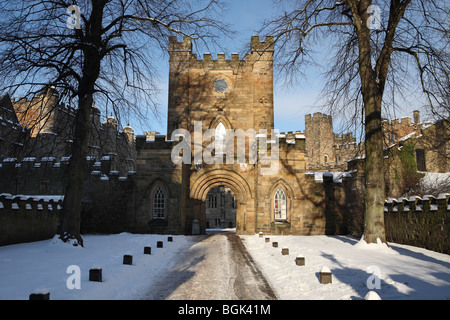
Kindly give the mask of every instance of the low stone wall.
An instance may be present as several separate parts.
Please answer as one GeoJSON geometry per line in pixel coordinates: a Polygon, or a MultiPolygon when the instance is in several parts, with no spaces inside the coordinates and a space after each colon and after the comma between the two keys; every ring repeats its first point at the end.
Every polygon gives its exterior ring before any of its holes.
{"type": "Polygon", "coordinates": [[[385,207],[385,224],[387,241],[427,248],[434,251],[443,253],[450,254],[450,206],[449,204],[450,194],[441,194],[436,198],[432,196],[416,197],[394,199],[390,198],[386,200],[385,207]]]}
{"type": "Polygon", "coordinates": [[[13,196],[9,194],[0,194],[0,246],[4,245],[48,239],[55,235],[59,221],[59,217],[62,206],[62,196],[25,196],[21,195],[13,196]]]}

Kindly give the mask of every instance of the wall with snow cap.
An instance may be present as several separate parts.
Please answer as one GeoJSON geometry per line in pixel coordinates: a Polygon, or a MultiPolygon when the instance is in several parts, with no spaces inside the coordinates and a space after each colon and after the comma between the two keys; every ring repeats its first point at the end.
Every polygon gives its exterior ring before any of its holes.
{"type": "Polygon", "coordinates": [[[0,246],[17,243],[36,241],[46,239],[53,237],[56,231],[62,206],[62,202],[63,196],[54,196],[36,195],[32,196],[26,195],[14,195],[3,193],[0,196],[0,246]]]}
{"type": "MultiPolygon", "coordinates": [[[[55,195],[64,194],[66,186],[67,176],[67,170],[69,163],[70,157],[62,157],[58,158],[52,157],[41,157],[43,158],[28,157],[20,159],[9,157],[0,162],[0,193],[20,194],[55,195]]],[[[92,181],[101,180],[99,181],[116,180],[123,181],[127,179],[136,172],[134,171],[123,172],[116,169],[114,159],[115,155],[111,154],[98,159],[92,156],[88,156],[86,160],[87,164],[88,175],[86,180],[92,181]]]]}
{"type": "MultiPolygon", "coordinates": [[[[20,160],[13,158],[5,158],[0,164],[0,232],[0,245],[34,241],[51,238],[55,235],[67,182],[67,170],[70,158],[66,157],[57,158],[53,157],[44,157],[39,159],[32,157],[27,157],[20,160]]],[[[88,170],[84,188],[82,214],[82,228],[91,232],[110,231],[114,222],[120,230],[115,229],[112,231],[125,231],[127,226],[123,216],[127,212],[126,207],[128,203],[127,195],[133,182],[135,171],[121,172],[114,170],[112,154],[98,159],[94,157],[87,157],[88,170]],[[94,204],[103,203],[100,207],[94,204]]]]}
{"type": "Polygon", "coordinates": [[[422,247],[435,251],[443,253],[450,254],[450,193],[443,193],[436,197],[428,195],[422,197],[414,196],[407,198],[388,198],[384,204],[386,235],[388,241],[422,247]]]}

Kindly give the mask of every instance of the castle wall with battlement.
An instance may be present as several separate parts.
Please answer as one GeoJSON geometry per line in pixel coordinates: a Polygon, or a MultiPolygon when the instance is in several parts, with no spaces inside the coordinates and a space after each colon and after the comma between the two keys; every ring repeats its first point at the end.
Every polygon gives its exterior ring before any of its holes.
{"type": "Polygon", "coordinates": [[[346,170],[348,160],[359,156],[364,153],[364,144],[355,142],[357,141],[352,132],[337,134],[333,130],[332,116],[317,112],[312,115],[310,114],[305,115],[305,131],[304,135],[306,139],[306,146],[308,158],[308,162],[307,166],[309,171],[342,171],[346,170]]]}
{"type": "Polygon", "coordinates": [[[386,237],[388,241],[422,247],[435,251],[450,254],[450,194],[441,194],[436,197],[432,196],[401,198],[397,199],[387,198],[384,209],[385,215],[386,237]]]}
{"type": "MultiPolygon", "coordinates": [[[[0,192],[14,194],[41,195],[64,195],[67,181],[67,170],[69,163],[69,157],[56,158],[52,157],[37,158],[31,157],[21,159],[13,158],[5,158],[0,163],[0,192]]],[[[115,170],[115,162],[112,155],[99,158],[89,157],[86,160],[88,164],[88,179],[87,183],[91,182],[97,179],[103,181],[114,180],[125,181],[136,172],[134,170],[122,172],[115,170]]]]}
{"type": "MultiPolygon", "coordinates": [[[[69,158],[44,158],[40,159],[26,158],[19,161],[13,158],[6,158],[0,164],[0,229],[0,246],[9,244],[42,240],[50,238],[56,234],[62,208],[67,178],[66,173],[69,158]]],[[[83,194],[81,228],[82,233],[98,232],[111,233],[129,231],[132,226],[132,215],[129,206],[129,199],[134,181],[135,171],[130,171],[124,175],[111,169],[112,160],[106,156],[101,159],[87,158],[89,172],[85,184],[83,194]]]]}
{"type": "Polygon", "coordinates": [[[388,120],[383,118],[382,127],[384,134],[384,145],[387,147],[391,145],[399,142],[403,138],[415,133],[418,137],[419,136],[424,125],[420,120],[420,112],[416,109],[413,113],[413,120],[407,116],[397,119],[388,120]]]}
{"type": "MultiPolygon", "coordinates": [[[[54,89],[49,88],[40,95],[31,99],[8,99],[8,95],[4,95],[0,102],[0,159],[13,157],[19,159],[32,157],[37,158],[58,158],[70,156],[73,139],[73,126],[75,118],[75,109],[59,104],[57,93],[54,89]]],[[[135,138],[133,129],[127,125],[120,132],[116,119],[111,115],[102,124],[100,120],[100,110],[93,105],[91,114],[90,137],[88,152],[89,157],[99,159],[108,155],[113,161],[112,166],[115,171],[125,172],[135,170],[135,163],[136,153],[134,143],[135,138]]]]}
{"type": "Polygon", "coordinates": [[[18,195],[14,195],[2,193],[0,196],[0,246],[17,243],[35,241],[47,239],[53,237],[56,231],[62,206],[62,197],[35,196],[37,197],[18,195]]]}
{"type": "MultiPolygon", "coordinates": [[[[261,38],[252,36],[249,53],[242,58],[237,54],[231,54],[229,60],[223,52],[214,57],[208,52],[200,58],[193,51],[191,38],[185,37],[180,41],[175,37],[169,38],[169,87],[167,136],[152,131],[136,136],[129,126],[120,131],[112,114],[101,124],[99,109],[92,107],[92,138],[89,145],[87,177],[83,197],[82,232],[117,232],[189,234],[206,231],[206,200],[208,192],[218,186],[224,186],[234,192],[236,203],[236,229],[238,234],[266,233],[308,235],[331,234],[347,234],[349,230],[348,222],[354,220],[353,204],[359,199],[356,193],[363,184],[361,162],[350,162],[355,166],[352,172],[330,174],[324,171],[345,171],[348,159],[363,156],[363,144],[357,142],[352,133],[335,134],[333,130],[332,117],[319,112],[305,116],[305,131],[274,133],[273,69],[274,37],[261,38]],[[197,143],[195,134],[200,128],[202,133],[215,128],[234,130],[255,130],[260,144],[253,144],[248,138],[245,144],[245,159],[238,159],[236,149],[229,164],[226,154],[215,154],[213,163],[195,158],[194,145],[203,153],[215,138],[197,143]],[[191,135],[191,150],[177,150],[183,153],[190,152],[190,163],[173,163],[172,152],[181,142],[172,133],[179,128],[186,129],[191,135]],[[249,154],[254,145],[258,156],[256,164],[250,161],[249,154]],[[258,133],[260,129],[267,130],[267,135],[258,133]],[[274,150],[279,152],[271,162],[274,150]],[[200,227],[194,229],[194,222],[200,227]]],[[[62,106],[55,109],[45,125],[37,126],[44,129],[30,139],[39,142],[42,150],[52,152],[49,142],[55,143],[62,149],[55,154],[19,156],[9,155],[0,162],[0,191],[15,195],[64,195],[67,180],[66,173],[71,142],[70,133],[59,134],[66,129],[57,127],[59,111],[67,120],[72,116],[70,110],[62,106]]],[[[55,232],[57,216],[49,207],[35,206],[22,196],[9,196],[13,198],[1,198],[0,216],[15,234],[22,228],[33,229],[33,224],[47,225],[50,229],[40,229],[40,237],[55,232]],[[40,210],[47,210],[45,215],[39,215],[40,210]]],[[[387,203],[386,214],[389,220],[391,236],[397,239],[408,238],[401,231],[414,222],[414,216],[404,219],[406,204],[398,201],[396,213],[387,203]]],[[[436,203],[429,203],[430,212],[448,213],[448,196],[444,201],[439,196],[436,203]]],[[[428,226],[428,235],[439,229],[448,233],[448,223],[442,225],[435,221],[428,226]]],[[[415,212],[427,210],[427,202],[422,199],[420,204],[416,201],[407,206],[415,212]]],[[[8,130],[18,130],[23,126],[7,117],[8,130]]],[[[392,127],[412,128],[411,121],[388,123],[392,127]]],[[[22,100],[16,107],[24,106],[32,101],[22,100]]],[[[31,121],[32,113],[26,113],[26,121],[31,121]]],[[[428,241],[425,234],[420,236],[422,243],[428,241]]],[[[25,150],[29,143],[21,143],[25,150]]],[[[419,123],[416,113],[414,123],[419,123]]]]}

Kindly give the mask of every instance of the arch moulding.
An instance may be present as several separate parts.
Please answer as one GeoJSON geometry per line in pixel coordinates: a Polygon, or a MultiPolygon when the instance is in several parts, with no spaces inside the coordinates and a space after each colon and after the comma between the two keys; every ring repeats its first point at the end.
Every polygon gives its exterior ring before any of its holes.
{"type": "Polygon", "coordinates": [[[245,202],[248,198],[253,198],[250,186],[244,178],[240,175],[234,171],[227,170],[221,169],[215,169],[204,173],[196,179],[192,184],[190,191],[190,198],[205,201],[207,196],[208,191],[215,186],[221,185],[225,185],[231,188],[239,202],[245,202]]]}

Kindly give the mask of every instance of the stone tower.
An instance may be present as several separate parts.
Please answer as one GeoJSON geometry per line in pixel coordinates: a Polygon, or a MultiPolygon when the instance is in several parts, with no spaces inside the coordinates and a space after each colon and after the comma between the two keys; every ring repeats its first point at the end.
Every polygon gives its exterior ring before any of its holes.
{"type": "Polygon", "coordinates": [[[35,137],[40,133],[46,133],[51,132],[57,121],[56,116],[56,107],[59,99],[57,91],[54,87],[48,87],[43,89],[39,95],[29,100],[25,98],[13,102],[13,104],[18,120],[22,127],[27,127],[31,129],[31,137],[35,137]]]}
{"type": "Polygon", "coordinates": [[[334,161],[333,156],[334,156],[333,147],[335,143],[331,116],[318,112],[313,114],[313,116],[309,115],[309,114],[305,116],[305,125],[306,147],[310,165],[318,164],[319,165],[326,165],[326,164],[334,161]]]}
{"type": "Polygon", "coordinates": [[[221,122],[226,129],[240,129],[244,130],[253,129],[274,129],[273,100],[273,37],[266,37],[265,41],[260,41],[259,36],[252,36],[251,41],[251,50],[241,61],[238,54],[233,53],[230,60],[225,59],[225,53],[219,53],[216,60],[212,59],[211,53],[205,53],[202,60],[198,59],[196,54],[192,54],[192,45],[190,37],[186,37],[180,42],[174,37],[169,38],[170,67],[169,74],[168,129],[168,139],[176,128],[185,128],[192,132],[194,121],[202,121],[203,131],[215,127],[221,122]]]}

